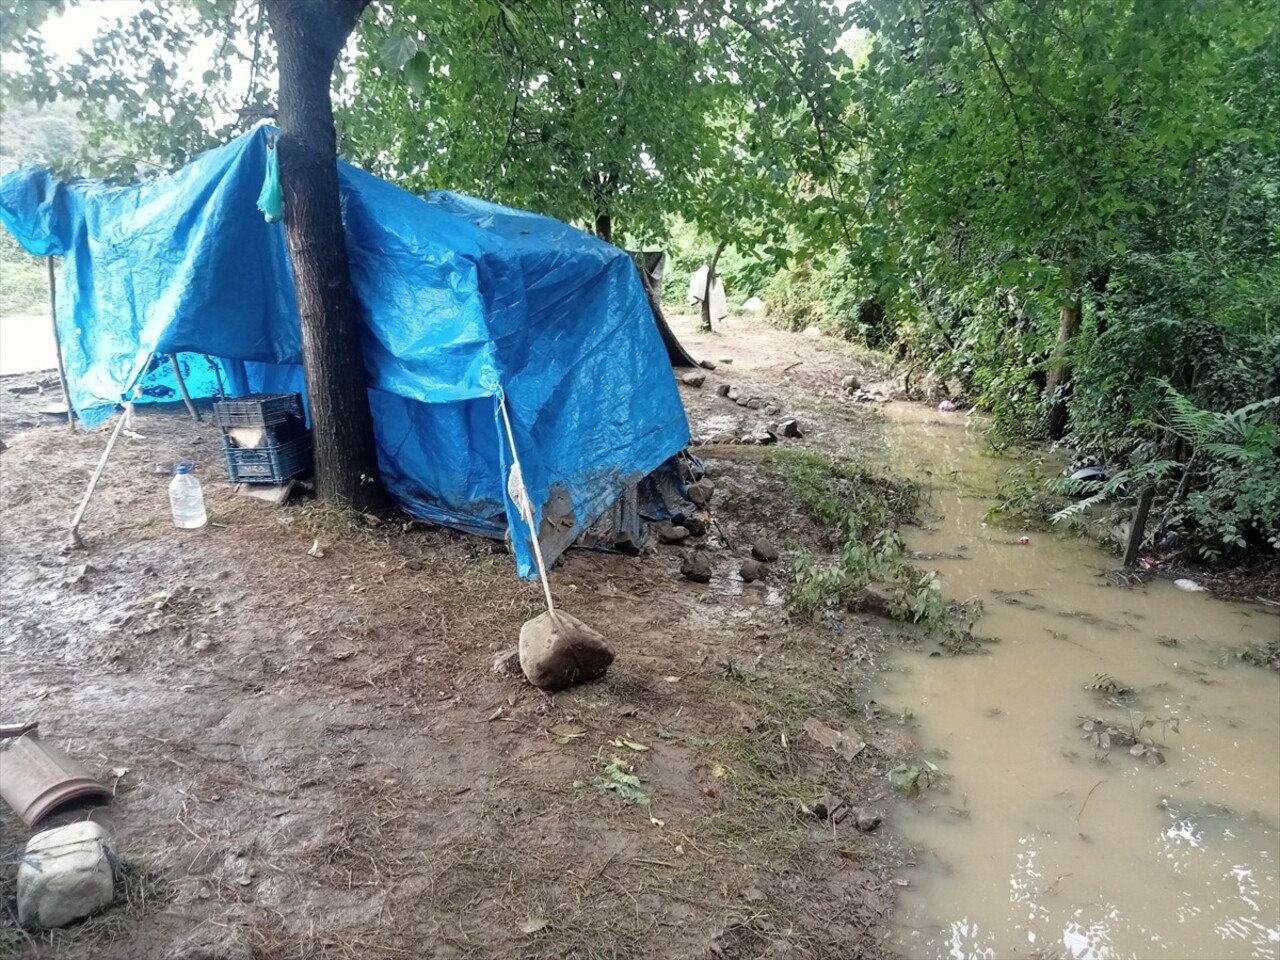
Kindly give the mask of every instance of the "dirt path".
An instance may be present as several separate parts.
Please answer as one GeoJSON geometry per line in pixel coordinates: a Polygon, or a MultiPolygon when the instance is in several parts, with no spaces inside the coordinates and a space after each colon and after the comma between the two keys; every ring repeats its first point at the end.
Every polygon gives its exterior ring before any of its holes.
{"type": "MultiPolygon", "coordinates": [[[[216,429],[171,409],[147,411],[115,456],[82,529],[88,552],[61,554],[62,531],[106,438],[42,424],[14,434],[29,401],[0,391],[0,525],[0,701],[14,718],[38,717],[43,729],[117,789],[114,803],[95,812],[125,856],[155,873],[130,904],[54,938],[29,939],[0,916],[0,956],[230,960],[290,958],[884,958],[892,836],[819,822],[806,809],[829,792],[875,806],[883,799],[883,765],[900,750],[877,730],[860,694],[882,642],[873,623],[848,623],[841,634],[791,622],[781,603],[782,572],[768,585],[743,585],[734,572],[756,534],[811,544],[823,539],[761,462],[760,446],[702,446],[716,485],[715,580],[701,587],[680,578],[678,549],[664,546],[637,558],[573,550],[553,576],[562,606],[603,631],[619,655],[606,680],[552,696],[492,673],[490,663],[541,605],[538,586],[516,580],[501,546],[438,529],[363,526],[309,503],[280,509],[231,497],[220,478],[216,429]],[[199,532],[174,531],[167,516],[165,465],[181,458],[198,462],[213,523],[199,532]],[[872,747],[846,762],[803,733],[813,717],[839,729],[855,724],[872,747]],[[605,788],[615,759],[631,770],[650,804],[631,804],[605,788]],[[322,560],[306,555],[315,538],[325,543],[322,560]]],[[[784,442],[837,453],[867,441],[859,410],[839,400],[840,377],[864,370],[834,345],[734,319],[720,333],[694,336],[687,320],[675,325],[693,353],[722,363],[701,388],[682,387],[695,437],[744,432],[787,415],[799,417],[807,437],[784,442]],[[781,415],[742,407],[714,394],[723,381],[781,408],[781,415]]],[[[13,855],[29,834],[7,809],[0,810],[0,850],[13,855]]],[[[0,874],[11,896],[12,862],[0,874]]]]}

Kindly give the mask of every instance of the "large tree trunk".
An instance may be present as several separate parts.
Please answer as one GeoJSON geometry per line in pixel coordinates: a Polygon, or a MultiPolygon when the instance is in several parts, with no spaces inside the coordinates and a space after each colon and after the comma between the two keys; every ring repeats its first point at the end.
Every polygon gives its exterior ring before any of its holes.
{"type": "Polygon", "coordinates": [[[331,101],[332,72],[337,58],[369,0],[267,0],[266,12],[279,51],[279,120],[282,133],[279,149],[286,235],[293,269],[301,329],[304,364],[315,448],[318,497],[364,509],[381,505],[377,457],[362,348],[360,315],[350,276],[338,191],[336,133],[331,101]]]}
{"type": "Polygon", "coordinates": [[[599,213],[595,219],[595,233],[598,238],[608,243],[612,243],[612,229],[611,216],[607,213],[599,213]]]}
{"type": "Polygon", "coordinates": [[[710,262],[707,275],[701,306],[701,329],[709,333],[712,329],[711,304],[711,292],[714,286],[716,277],[716,268],[720,257],[728,241],[722,240],[718,245],[710,262]]]}
{"type": "Polygon", "coordinates": [[[1058,335],[1049,365],[1045,391],[1049,406],[1043,425],[1043,433],[1049,440],[1060,440],[1065,434],[1068,423],[1068,400],[1071,383],[1071,367],[1068,357],[1071,343],[1078,333],[1081,325],[1082,310],[1080,297],[1076,294],[1062,306],[1058,335]]]}

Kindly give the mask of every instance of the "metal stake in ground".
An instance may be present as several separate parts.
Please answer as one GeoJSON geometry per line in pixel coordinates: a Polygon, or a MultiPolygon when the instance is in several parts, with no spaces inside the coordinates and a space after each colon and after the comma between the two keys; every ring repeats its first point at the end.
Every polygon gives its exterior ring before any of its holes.
{"type": "Polygon", "coordinates": [[[46,258],[49,283],[49,294],[52,326],[58,375],[67,412],[69,430],[75,432],[75,416],[70,401],[62,351],[57,327],[56,300],[56,283],[54,257],[50,256],[46,258]]]}

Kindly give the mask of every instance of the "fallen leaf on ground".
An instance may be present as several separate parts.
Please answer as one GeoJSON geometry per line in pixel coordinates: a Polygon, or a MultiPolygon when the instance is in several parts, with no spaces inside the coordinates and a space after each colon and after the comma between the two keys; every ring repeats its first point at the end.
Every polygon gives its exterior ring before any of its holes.
{"type": "Polygon", "coordinates": [[[535,919],[531,918],[520,924],[519,928],[521,932],[526,935],[532,935],[541,931],[549,926],[549,921],[543,918],[539,918],[535,919]]]}
{"type": "Polygon", "coordinates": [[[568,724],[559,724],[552,727],[548,731],[557,742],[562,745],[574,740],[584,737],[586,732],[583,728],[568,724]]]}
{"type": "Polygon", "coordinates": [[[843,732],[836,730],[811,717],[804,723],[804,729],[815,741],[832,750],[847,760],[852,760],[865,749],[866,744],[855,737],[843,732]]]}
{"type": "Polygon", "coordinates": [[[647,745],[625,738],[620,738],[609,741],[610,745],[617,747],[625,747],[637,752],[644,752],[650,750],[647,745]]]}

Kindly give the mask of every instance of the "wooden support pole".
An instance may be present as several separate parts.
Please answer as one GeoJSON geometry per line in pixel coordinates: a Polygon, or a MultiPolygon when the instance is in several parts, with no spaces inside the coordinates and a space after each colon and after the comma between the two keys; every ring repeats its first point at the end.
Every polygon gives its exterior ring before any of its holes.
{"type": "Polygon", "coordinates": [[[109,439],[106,447],[89,482],[85,493],[72,520],[69,532],[68,547],[75,548],[81,548],[83,544],[78,534],[79,526],[95,489],[108,461],[113,448],[127,420],[127,412],[121,412],[117,423],[109,439]]]}
{"type": "Polygon", "coordinates": [[[182,398],[189,413],[196,422],[202,422],[202,417],[192,401],[184,381],[179,365],[176,354],[170,354],[169,359],[182,398]]]}
{"type": "Polygon", "coordinates": [[[58,375],[65,404],[67,408],[68,426],[70,431],[75,432],[75,415],[71,405],[62,352],[57,325],[56,304],[56,283],[54,257],[50,256],[46,258],[49,285],[49,292],[52,328],[58,375]]]}
{"type": "Polygon", "coordinates": [[[1140,497],[1124,554],[1124,564],[1125,568],[1132,567],[1136,562],[1139,550],[1145,538],[1145,534],[1149,513],[1154,497],[1155,491],[1154,486],[1148,486],[1143,491],[1140,497]]]}

